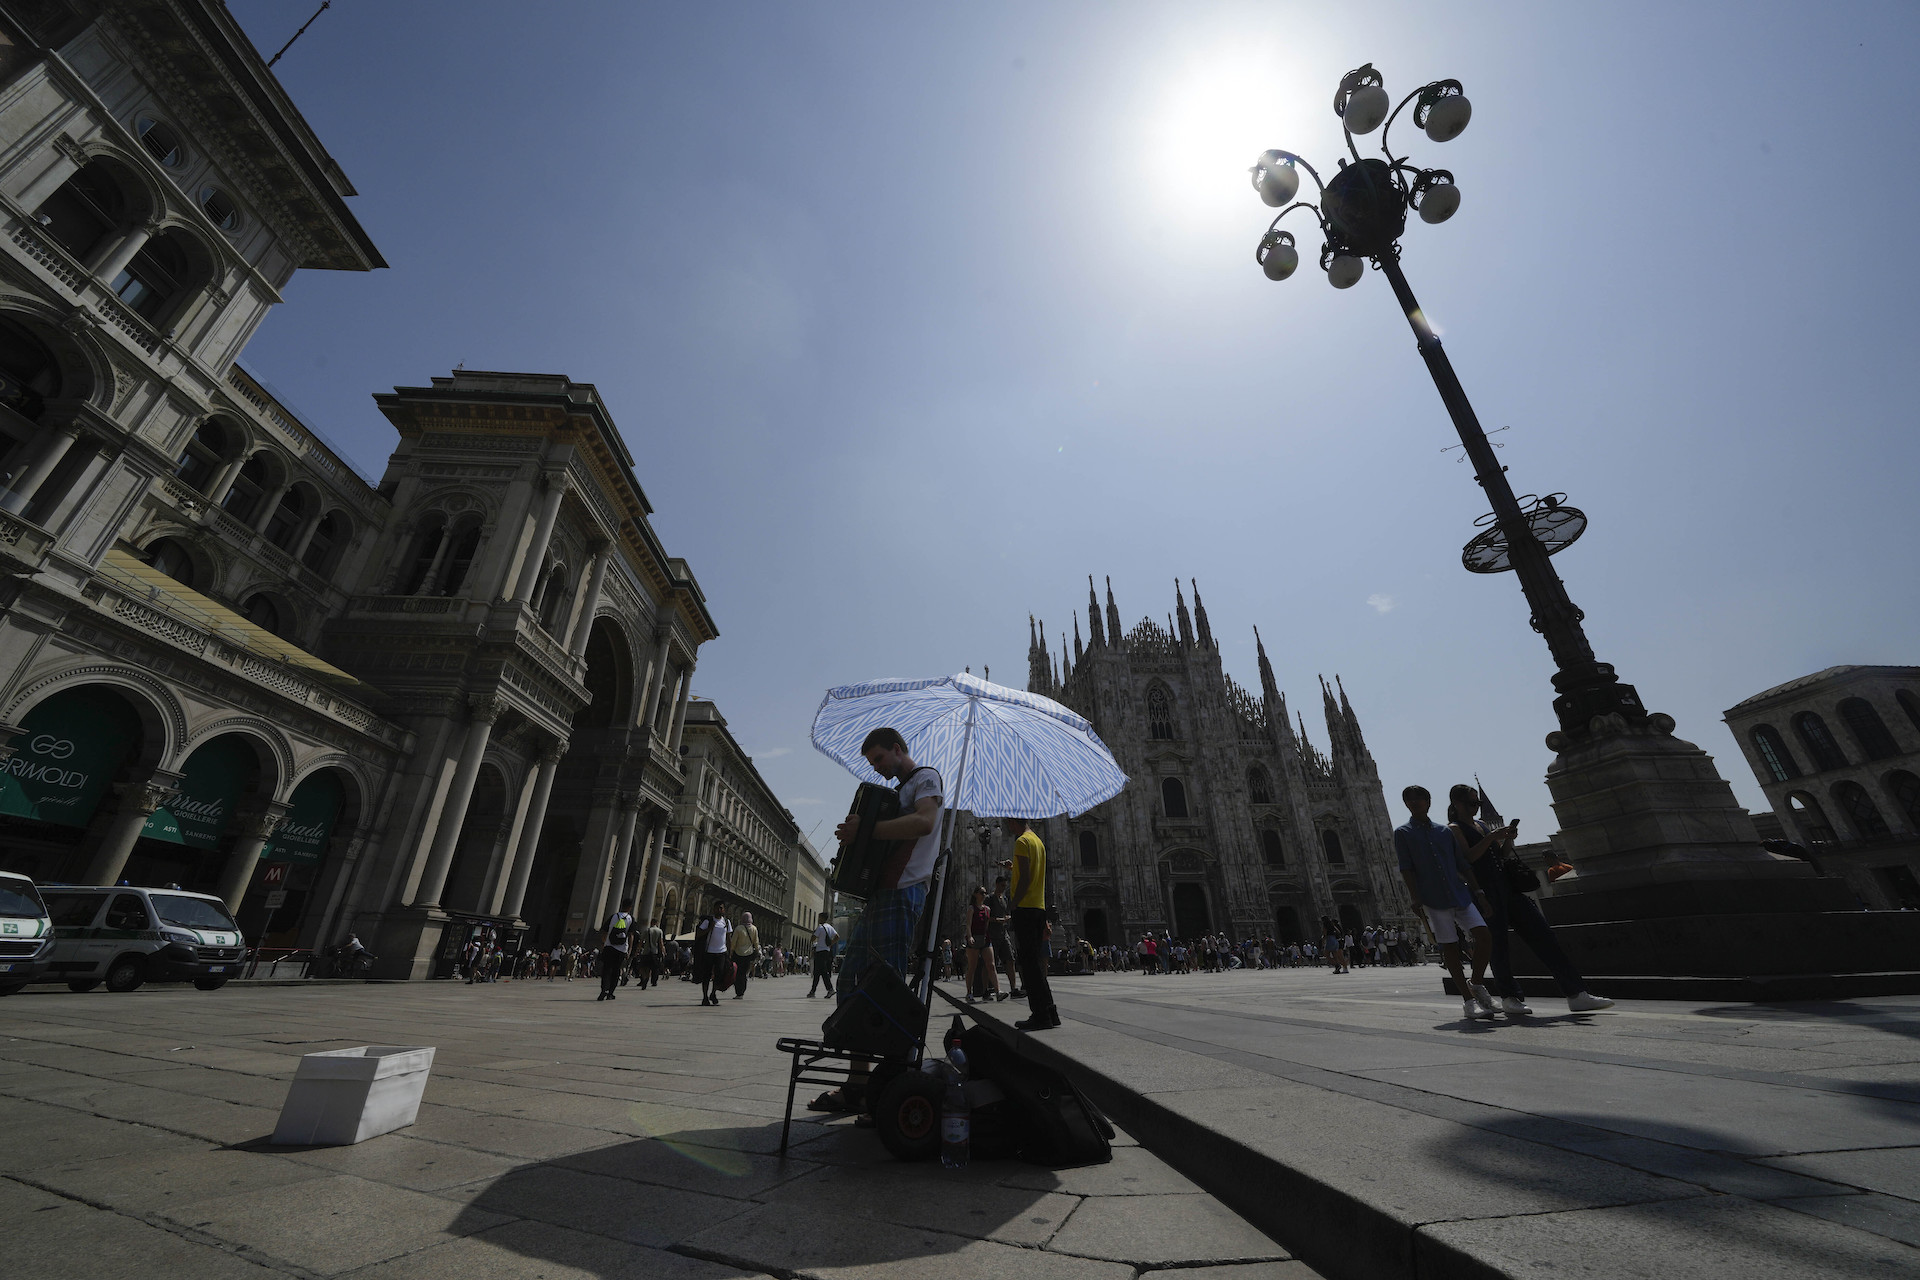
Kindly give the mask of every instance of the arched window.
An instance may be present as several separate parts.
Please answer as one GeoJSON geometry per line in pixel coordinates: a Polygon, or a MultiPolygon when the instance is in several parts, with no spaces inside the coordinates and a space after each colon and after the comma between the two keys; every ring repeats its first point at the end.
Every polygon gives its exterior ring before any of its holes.
{"type": "Polygon", "coordinates": [[[1264,864],[1270,867],[1284,867],[1285,863],[1283,847],[1279,832],[1269,829],[1261,831],[1261,842],[1264,864]]]}
{"type": "Polygon", "coordinates": [[[81,169],[42,203],[36,213],[47,234],[72,255],[84,261],[121,227],[127,216],[128,205],[121,184],[108,163],[95,159],[81,169]]]}
{"type": "Polygon", "coordinates": [[[1816,772],[1846,767],[1848,761],[1822,718],[1815,712],[1802,712],[1794,718],[1793,725],[1813,761],[1816,772]]]}
{"type": "Polygon", "coordinates": [[[166,168],[178,168],[183,161],[184,155],[177,133],[168,125],[151,117],[141,117],[136,122],[136,132],[143,146],[156,161],[166,168]]]}
{"type": "Polygon", "coordinates": [[[1838,709],[1841,718],[1868,760],[1884,759],[1901,754],[1900,748],[1875,709],[1863,698],[1853,697],[1839,702],[1838,709]]]}
{"type": "Polygon", "coordinates": [[[1248,768],[1247,780],[1250,802],[1254,804],[1272,804],[1272,795],[1268,776],[1265,770],[1257,765],[1248,768]]]}
{"type": "Polygon", "coordinates": [[[1763,724],[1754,728],[1751,733],[1751,740],[1775,782],[1783,782],[1800,776],[1800,770],[1774,726],[1763,724]]]}
{"type": "Polygon", "coordinates": [[[1910,691],[1903,689],[1896,692],[1896,698],[1915,730],[1920,732],[1920,696],[1910,691]]]}
{"type": "Polygon", "coordinates": [[[1087,870],[1098,870],[1100,866],[1098,843],[1095,833],[1091,831],[1081,831],[1078,836],[1080,867],[1087,870]]]}
{"type": "Polygon", "coordinates": [[[267,524],[264,531],[269,541],[283,550],[290,550],[306,520],[308,500],[302,488],[296,486],[287,490],[267,524]]]}
{"type": "Polygon", "coordinates": [[[417,534],[410,566],[402,583],[400,594],[410,596],[420,592],[433,566],[446,530],[440,524],[434,523],[417,534]]]}
{"type": "Polygon", "coordinates": [[[1897,770],[1887,776],[1884,782],[1886,789],[1905,815],[1909,829],[1920,833],[1920,778],[1905,770],[1897,770]]]}
{"type": "Polygon", "coordinates": [[[145,552],[146,563],[188,588],[194,588],[195,576],[191,557],[184,544],[173,538],[163,538],[150,545],[145,552]]]}
{"type": "Polygon", "coordinates": [[[306,568],[324,576],[332,571],[335,553],[345,540],[347,529],[346,522],[338,511],[327,513],[318,523],[301,558],[306,568]]]}
{"type": "Polygon", "coordinates": [[[271,600],[263,594],[256,594],[248,599],[243,606],[242,615],[247,621],[276,635],[280,634],[281,624],[281,612],[271,600]]]}
{"type": "Polygon", "coordinates": [[[1150,738],[1157,740],[1171,740],[1175,737],[1171,701],[1165,688],[1156,684],[1149,688],[1147,696],[1147,708],[1150,738]]]}
{"type": "Polygon", "coordinates": [[[1162,783],[1163,804],[1166,818],[1183,819],[1188,817],[1187,799],[1183,784],[1176,778],[1166,778],[1162,783]]]}
{"type": "Polygon", "coordinates": [[[1868,793],[1858,783],[1849,780],[1836,783],[1831,793],[1836,802],[1847,816],[1859,838],[1869,839],[1891,835],[1889,827],[1868,793]]]}
{"type": "Polygon", "coordinates": [[[439,595],[453,596],[464,584],[478,549],[481,533],[477,524],[457,534],[449,552],[448,562],[439,595]]]}
{"type": "Polygon", "coordinates": [[[176,477],[193,488],[205,493],[226,459],[230,446],[227,431],[213,417],[204,420],[185,447],[177,463],[175,473],[176,477]]]}
{"type": "Polygon", "coordinates": [[[263,453],[255,453],[241,468],[222,503],[224,509],[243,523],[250,523],[255,516],[271,482],[266,458],[263,453]]]}
{"type": "Polygon", "coordinates": [[[111,283],[111,288],[131,309],[152,324],[159,325],[186,291],[189,284],[190,263],[183,236],[171,232],[151,238],[111,283]]]}
{"type": "Polygon", "coordinates": [[[1344,865],[1344,854],[1338,832],[1332,829],[1325,829],[1320,833],[1326,860],[1329,864],[1338,865],[1344,865]]]}
{"type": "Polygon", "coordinates": [[[25,329],[0,319],[0,405],[36,424],[45,407],[45,400],[61,393],[62,382],[57,361],[45,344],[25,329]]]}
{"type": "Polygon", "coordinates": [[[1788,796],[1788,808],[1804,839],[1810,843],[1831,843],[1837,838],[1817,799],[1808,792],[1795,792],[1788,796]]]}

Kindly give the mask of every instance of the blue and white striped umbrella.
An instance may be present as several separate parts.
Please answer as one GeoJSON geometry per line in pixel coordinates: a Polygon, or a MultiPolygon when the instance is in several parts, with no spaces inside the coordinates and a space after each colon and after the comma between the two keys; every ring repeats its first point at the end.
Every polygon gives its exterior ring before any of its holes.
{"type": "Polygon", "coordinates": [[[995,684],[965,673],[934,679],[889,679],[829,689],[811,727],[814,746],[867,782],[882,781],[860,753],[860,745],[872,730],[890,726],[902,734],[915,763],[938,769],[947,788],[946,807],[984,815],[1034,819],[1082,813],[1119,793],[1128,780],[1086,719],[1052,699],[995,684]]]}

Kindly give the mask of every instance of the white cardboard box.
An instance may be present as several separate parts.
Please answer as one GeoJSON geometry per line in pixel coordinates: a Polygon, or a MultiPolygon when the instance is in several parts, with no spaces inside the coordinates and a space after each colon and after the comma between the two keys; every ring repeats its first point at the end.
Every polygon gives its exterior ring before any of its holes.
{"type": "Polygon", "coordinates": [[[348,1145],[414,1124],[435,1053],[434,1047],[364,1046],[303,1055],[271,1140],[280,1145],[348,1145]]]}

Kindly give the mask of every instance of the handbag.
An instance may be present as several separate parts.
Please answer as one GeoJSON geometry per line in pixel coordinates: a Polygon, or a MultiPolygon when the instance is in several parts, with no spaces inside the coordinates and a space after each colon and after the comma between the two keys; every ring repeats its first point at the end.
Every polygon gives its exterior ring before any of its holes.
{"type": "Polygon", "coordinates": [[[1518,858],[1509,856],[1501,856],[1499,869],[1510,891],[1520,894],[1528,894],[1536,892],[1542,887],[1537,872],[1518,858]]]}

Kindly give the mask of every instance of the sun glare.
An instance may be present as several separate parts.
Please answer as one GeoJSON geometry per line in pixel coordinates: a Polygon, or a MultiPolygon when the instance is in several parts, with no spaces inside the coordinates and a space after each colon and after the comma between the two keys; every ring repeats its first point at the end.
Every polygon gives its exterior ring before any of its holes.
{"type": "Polygon", "coordinates": [[[1299,111],[1298,94],[1288,92],[1288,77],[1267,49],[1222,48],[1186,59],[1159,94],[1149,99],[1145,124],[1147,178],[1156,212],[1190,222],[1213,222],[1223,217],[1257,215],[1258,207],[1249,187],[1248,168],[1264,148],[1286,144],[1278,140],[1299,111]]]}

